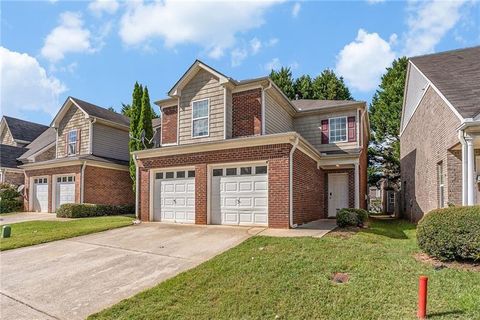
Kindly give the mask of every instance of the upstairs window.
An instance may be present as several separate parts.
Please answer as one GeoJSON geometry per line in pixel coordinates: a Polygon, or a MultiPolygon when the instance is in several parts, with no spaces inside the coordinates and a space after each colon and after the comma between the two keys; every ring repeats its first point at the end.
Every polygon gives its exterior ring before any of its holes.
{"type": "Polygon", "coordinates": [[[77,138],[78,140],[77,134],[77,130],[73,130],[69,132],[67,136],[68,141],[67,142],[67,149],[68,155],[72,155],[76,154],[77,148],[77,138]]]}
{"type": "Polygon", "coordinates": [[[347,118],[345,117],[338,117],[336,118],[330,118],[329,121],[329,141],[330,143],[341,142],[347,142],[347,118]]]}
{"type": "Polygon", "coordinates": [[[192,101],[192,137],[201,137],[209,135],[209,102],[208,98],[203,100],[192,101]]]}

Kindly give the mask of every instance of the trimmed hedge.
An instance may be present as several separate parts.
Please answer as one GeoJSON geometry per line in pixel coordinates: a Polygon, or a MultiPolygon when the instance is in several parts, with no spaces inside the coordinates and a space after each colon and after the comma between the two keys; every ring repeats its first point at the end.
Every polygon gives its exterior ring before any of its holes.
{"type": "Polygon", "coordinates": [[[470,207],[453,207],[434,210],[425,215],[419,222],[417,228],[417,239],[419,247],[426,253],[443,261],[460,260],[469,260],[480,261],[480,206],[472,206],[470,207]]]}
{"type": "Polygon", "coordinates": [[[339,211],[336,216],[337,224],[340,227],[353,226],[361,226],[368,220],[368,216],[369,216],[367,211],[363,209],[348,208],[344,208],[339,211]]]}
{"type": "Polygon", "coordinates": [[[87,204],[63,204],[56,212],[56,217],[69,218],[79,218],[90,217],[105,216],[118,215],[135,214],[135,205],[117,205],[87,204]]]}

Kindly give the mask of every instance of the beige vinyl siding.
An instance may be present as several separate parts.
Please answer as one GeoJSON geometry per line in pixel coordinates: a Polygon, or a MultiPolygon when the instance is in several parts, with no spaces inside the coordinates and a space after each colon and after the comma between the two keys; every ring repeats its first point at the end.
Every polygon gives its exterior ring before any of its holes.
{"type": "Polygon", "coordinates": [[[179,114],[179,144],[186,144],[224,139],[224,88],[219,83],[220,80],[207,71],[200,70],[181,91],[179,114]],[[209,98],[209,135],[205,137],[192,138],[192,101],[200,100],[209,98]]]}
{"type": "Polygon", "coordinates": [[[129,161],[129,148],[128,150],[129,138],[128,131],[108,126],[97,122],[93,124],[93,154],[97,156],[105,157],[122,160],[129,161]]]}
{"type": "Polygon", "coordinates": [[[231,90],[227,88],[226,91],[226,138],[228,139],[232,137],[232,92],[231,90]]]}
{"type": "Polygon", "coordinates": [[[85,118],[85,115],[77,106],[71,105],[67,112],[63,118],[60,122],[58,129],[57,150],[57,158],[67,157],[66,148],[66,143],[65,134],[72,130],[77,129],[81,129],[80,138],[80,154],[89,154],[89,120],[85,118]]]}
{"type": "Polygon", "coordinates": [[[321,133],[321,121],[330,118],[355,116],[357,124],[356,125],[357,131],[359,127],[358,124],[357,109],[351,109],[353,110],[338,112],[332,112],[300,116],[294,119],[295,130],[305,138],[309,142],[320,151],[325,151],[343,149],[341,150],[356,148],[358,147],[358,142],[349,142],[325,144],[322,144],[321,133]]]}
{"type": "Polygon", "coordinates": [[[265,133],[270,134],[286,132],[294,131],[294,127],[293,118],[286,109],[277,102],[269,91],[265,91],[265,133]]]}
{"type": "Polygon", "coordinates": [[[6,125],[5,126],[3,132],[1,133],[0,140],[1,144],[15,146],[17,146],[17,144],[14,140],[11,134],[6,125]]]}

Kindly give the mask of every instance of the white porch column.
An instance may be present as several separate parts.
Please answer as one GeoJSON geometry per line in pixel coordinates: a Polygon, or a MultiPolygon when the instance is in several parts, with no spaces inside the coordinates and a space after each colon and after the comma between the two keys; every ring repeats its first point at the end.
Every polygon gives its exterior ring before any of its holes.
{"type": "Polygon", "coordinates": [[[465,205],[464,206],[468,204],[468,185],[467,164],[468,160],[467,151],[467,145],[463,137],[463,131],[462,133],[462,141],[461,139],[462,145],[462,190],[461,188],[462,196],[462,205],[465,205]]]}
{"type": "Polygon", "coordinates": [[[466,149],[467,156],[466,154],[467,168],[467,205],[475,205],[475,185],[474,181],[476,177],[474,169],[474,154],[473,137],[469,136],[465,136],[466,145],[466,149]]]}
{"type": "Polygon", "coordinates": [[[359,203],[359,189],[360,191],[359,184],[359,165],[360,164],[356,163],[354,165],[354,171],[355,179],[354,177],[355,189],[355,198],[354,196],[355,202],[355,208],[360,208],[359,203]]]}

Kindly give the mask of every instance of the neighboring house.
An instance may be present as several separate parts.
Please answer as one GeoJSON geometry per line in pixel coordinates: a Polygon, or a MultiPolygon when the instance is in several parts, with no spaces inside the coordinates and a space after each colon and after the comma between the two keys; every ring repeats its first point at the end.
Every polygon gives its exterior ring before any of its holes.
{"type": "Polygon", "coordinates": [[[480,203],[479,183],[480,169],[480,47],[470,48],[411,58],[408,65],[407,78],[402,116],[400,138],[401,179],[403,199],[402,205],[405,216],[414,221],[418,221],[423,215],[433,209],[454,205],[472,205],[480,203]]]}
{"type": "Polygon", "coordinates": [[[152,119],[152,125],[154,134],[154,138],[153,143],[154,141],[154,147],[158,147],[160,146],[161,132],[161,117],[152,119]]]}
{"type": "Polygon", "coordinates": [[[45,131],[48,127],[44,125],[6,116],[3,116],[0,122],[0,183],[9,183],[18,186],[23,184],[24,180],[24,174],[22,169],[18,168],[21,163],[16,159],[30,148],[30,143],[45,131]]]}
{"type": "Polygon", "coordinates": [[[20,166],[25,172],[25,210],[30,211],[53,212],[62,204],[67,203],[88,203],[117,205],[134,203],[134,195],[128,167],[129,159],[128,143],[129,139],[129,119],[125,116],[69,96],[53,120],[50,128],[31,143],[32,148],[18,158],[25,163],[20,166]]]}
{"type": "Polygon", "coordinates": [[[161,108],[161,147],[134,152],[137,169],[137,214],[141,220],[204,224],[257,225],[281,228],[293,227],[319,218],[334,217],[339,209],[346,207],[366,207],[367,148],[369,136],[368,116],[365,103],[354,101],[289,100],[269,77],[238,81],[228,77],[197,60],[168,92],[169,98],[155,102],[161,108]]]}

